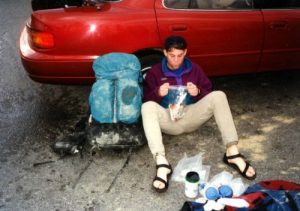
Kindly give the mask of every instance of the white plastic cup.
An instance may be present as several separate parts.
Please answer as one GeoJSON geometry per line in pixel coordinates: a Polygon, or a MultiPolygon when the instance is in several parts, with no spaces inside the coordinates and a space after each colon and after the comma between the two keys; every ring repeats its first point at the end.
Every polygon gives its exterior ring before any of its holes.
{"type": "Polygon", "coordinates": [[[193,171],[186,173],[185,182],[185,193],[186,197],[191,198],[196,198],[198,195],[199,190],[199,186],[200,178],[198,173],[193,171]]]}

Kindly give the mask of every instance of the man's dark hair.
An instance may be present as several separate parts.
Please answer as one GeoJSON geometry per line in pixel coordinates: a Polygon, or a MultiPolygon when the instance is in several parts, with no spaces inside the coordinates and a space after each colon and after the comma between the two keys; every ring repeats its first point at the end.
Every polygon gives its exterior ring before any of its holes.
{"type": "Polygon", "coordinates": [[[174,48],[175,49],[183,50],[187,49],[187,43],[185,39],[183,37],[179,36],[170,36],[165,40],[164,47],[167,52],[171,50],[170,49],[174,48]]]}

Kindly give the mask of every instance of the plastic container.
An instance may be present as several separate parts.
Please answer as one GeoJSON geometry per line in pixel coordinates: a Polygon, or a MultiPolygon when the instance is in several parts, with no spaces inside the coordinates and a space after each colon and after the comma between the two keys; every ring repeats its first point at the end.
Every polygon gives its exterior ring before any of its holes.
{"type": "Polygon", "coordinates": [[[185,182],[185,195],[189,198],[196,198],[198,195],[199,186],[200,178],[198,173],[193,171],[186,173],[185,182]]]}
{"type": "Polygon", "coordinates": [[[220,196],[218,188],[214,186],[208,186],[210,187],[205,187],[205,197],[209,200],[218,200],[216,199],[220,198],[220,196]]]}
{"type": "Polygon", "coordinates": [[[233,195],[233,189],[228,185],[221,185],[218,190],[221,198],[231,198],[233,195]]]}

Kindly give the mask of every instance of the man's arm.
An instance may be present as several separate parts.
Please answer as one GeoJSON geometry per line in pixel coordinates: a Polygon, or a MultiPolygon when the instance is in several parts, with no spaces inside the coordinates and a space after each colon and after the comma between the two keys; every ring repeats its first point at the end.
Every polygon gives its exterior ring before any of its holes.
{"type": "Polygon", "coordinates": [[[156,76],[153,73],[152,69],[149,71],[148,72],[144,81],[144,102],[150,101],[154,101],[158,103],[160,103],[162,99],[161,95],[160,97],[159,94],[159,90],[160,84],[158,84],[156,76]]]}
{"type": "Polygon", "coordinates": [[[211,82],[204,72],[200,66],[194,64],[193,66],[195,73],[196,71],[197,77],[197,83],[196,85],[198,89],[198,94],[196,96],[192,96],[194,101],[195,102],[196,102],[212,91],[212,84],[211,82]]]}

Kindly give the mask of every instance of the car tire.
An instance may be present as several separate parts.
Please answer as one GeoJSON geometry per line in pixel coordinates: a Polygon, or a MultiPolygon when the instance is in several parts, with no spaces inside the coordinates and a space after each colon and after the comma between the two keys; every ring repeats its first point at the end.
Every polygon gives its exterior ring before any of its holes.
{"type": "Polygon", "coordinates": [[[140,58],[139,58],[141,65],[141,69],[143,77],[144,79],[147,73],[147,71],[149,71],[153,65],[158,63],[161,62],[162,58],[163,58],[163,54],[152,54],[154,55],[150,55],[144,56],[140,58]]]}

